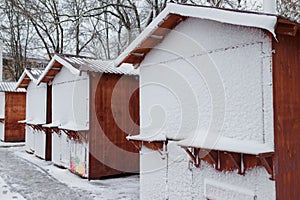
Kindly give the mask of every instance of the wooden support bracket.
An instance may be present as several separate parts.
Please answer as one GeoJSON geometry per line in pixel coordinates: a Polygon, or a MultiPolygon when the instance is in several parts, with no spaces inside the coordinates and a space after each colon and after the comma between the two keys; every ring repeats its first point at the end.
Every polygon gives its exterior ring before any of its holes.
{"type": "Polygon", "coordinates": [[[236,168],[238,169],[238,173],[242,175],[246,174],[245,173],[242,169],[242,158],[241,154],[237,154],[238,156],[238,158],[236,158],[231,154],[233,153],[227,152],[227,154],[230,159],[233,163],[236,168]]]}
{"type": "Polygon", "coordinates": [[[208,158],[213,162],[216,167],[218,163],[218,158],[216,158],[216,157],[212,155],[211,151],[210,150],[207,155],[208,158]]]}
{"type": "Polygon", "coordinates": [[[265,168],[267,172],[271,175],[270,180],[275,180],[275,178],[273,166],[273,153],[269,153],[267,154],[261,154],[260,153],[259,158],[262,164],[265,168]]]}
{"type": "Polygon", "coordinates": [[[142,142],[140,141],[133,140],[129,140],[134,146],[136,149],[140,151],[142,146],[142,142]]]}
{"type": "Polygon", "coordinates": [[[193,163],[195,167],[199,168],[200,167],[200,163],[201,161],[199,157],[199,153],[200,149],[194,148],[193,149],[193,154],[188,148],[184,148],[184,149],[189,156],[193,163]]]}
{"type": "Polygon", "coordinates": [[[59,129],[61,130],[67,135],[69,139],[72,139],[76,141],[79,141],[79,135],[77,131],[70,130],[66,129],[59,129]]]}

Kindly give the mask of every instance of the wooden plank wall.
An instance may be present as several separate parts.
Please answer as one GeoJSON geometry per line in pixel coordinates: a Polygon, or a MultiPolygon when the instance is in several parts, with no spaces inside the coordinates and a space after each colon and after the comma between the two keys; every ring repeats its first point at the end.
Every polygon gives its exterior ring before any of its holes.
{"type": "Polygon", "coordinates": [[[294,36],[289,36],[286,34],[281,34],[277,32],[278,43],[274,39],[272,45],[275,52],[273,55],[273,91],[274,113],[274,132],[275,154],[275,161],[276,197],[277,200],[295,200],[299,199],[300,177],[300,98],[300,36],[299,32],[294,36]]]}
{"type": "Polygon", "coordinates": [[[139,133],[139,126],[135,128],[131,126],[130,120],[126,113],[129,109],[132,120],[136,122],[139,125],[139,95],[138,84],[139,86],[138,76],[125,76],[110,74],[104,74],[100,77],[95,74],[91,74],[91,92],[90,96],[91,100],[90,111],[90,119],[89,158],[89,179],[96,179],[107,176],[116,175],[124,173],[121,169],[126,169],[127,172],[139,173],[139,151],[132,143],[126,140],[127,133],[126,133],[116,124],[115,117],[121,122],[122,127],[124,126],[129,130],[132,135],[139,133]],[[114,110],[112,112],[111,99],[115,84],[119,81],[122,86],[122,90],[117,93],[114,105],[114,110]],[[129,106],[126,100],[127,93],[134,88],[137,88],[130,99],[129,106]],[[119,151],[132,152],[125,155],[124,157],[119,151]],[[119,169],[107,165],[107,163],[117,166],[119,169]]]}
{"type": "Polygon", "coordinates": [[[20,126],[18,123],[19,120],[24,120],[26,117],[26,93],[8,92],[6,92],[5,95],[5,141],[8,142],[18,142],[25,141],[25,131],[24,127],[20,126]]]}

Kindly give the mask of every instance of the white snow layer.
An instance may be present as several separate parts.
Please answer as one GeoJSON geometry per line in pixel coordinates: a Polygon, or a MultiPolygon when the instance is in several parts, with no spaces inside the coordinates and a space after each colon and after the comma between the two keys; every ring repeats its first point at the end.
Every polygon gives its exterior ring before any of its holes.
{"type": "Polygon", "coordinates": [[[47,93],[47,86],[45,83],[41,83],[38,87],[32,80],[27,87],[26,100],[26,122],[32,124],[44,124],[46,123],[46,119],[47,93]]]}
{"type": "Polygon", "coordinates": [[[92,199],[96,200],[111,199],[121,199],[126,200],[139,199],[138,191],[139,191],[139,176],[132,176],[121,178],[114,178],[102,180],[96,180],[90,181],[86,179],[83,179],[78,176],[71,173],[68,169],[64,169],[53,166],[50,162],[39,159],[32,155],[25,153],[23,147],[18,150],[14,150],[15,154],[23,159],[25,159],[30,163],[35,164],[33,165],[38,166],[37,170],[40,170],[44,172],[47,171],[52,177],[65,184],[69,187],[75,190],[79,189],[80,190],[85,190],[87,195],[89,193],[92,199]]]}
{"type": "Polygon", "coordinates": [[[6,183],[0,176],[0,194],[1,194],[0,198],[4,200],[25,200],[25,198],[21,195],[18,193],[14,191],[12,191],[12,190],[8,184],[6,184],[6,183]]]}
{"type": "MultiPolygon", "coordinates": [[[[66,67],[64,63],[64,65],[60,72],[55,77],[52,84],[52,123],[45,126],[76,131],[83,131],[89,129],[89,75],[85,72],[78,74],[72,72],[70,66],[66,67]]],[[[52,148],[52,158],[54,163],[72,170],[74,172],[80,173],[81,175],[86,176],[88,172],[88,149],[86,144],[80,144],[68,138],[64,131],[60,130],[59,133],[54,133],[52,136],[52,146],[56,148],[52,148]]]]}
{"type": "Polygon", "coordinates": [[[81,131],[88,130],[88,127],[87,126],[83,126],[75,123],[74,121],[69,121],[71,122],[68,122],[65,124],[58,126],[58,128],[63,129],[71,130],[76,131],[81,131]]]}
{"type": "Polygon", "coordinates": [[[5,116],[5,93],[4,92],[0,92],[0,120],[2,117],[2,120],[5,116]]]}
{"type": "Polygon", "coordinates": [[[57,165],[63,167],[70,169],[70,149],[71,151],[70,144],[70,140],[66,134],[62,131],[59,131],[59,133],[53,133],[52,136],[52,162],[57,165]]]}
{"type": "Polygon", "coordinates": [[[43,127],[49,128],[58,127],[62,124],[58,121],[54,121],[54,122],[47,124],[43,125],[43,127]]]}
{"type": "MultiPolygon", "coordinates": [[[[42,125],[46,123],[47,99],[47,86],[44,82],[39,85],[36,84],[36,81],[30,81],[30,82],[27,88],[26,99],[26,121],[22,120],[20,123],[25,122],[32,125],[42,125]]],[[[26,150],[29,152],[34,152],[38,156],[45,159],[46,145],[45,147],[46,141],[46,137],[45,132],[40,130],[36,130],[28,126],[25,127],[25,132],[26,150]]]]}
{"type": "Polygon", "coordinates": [[[247,170],[245,176],[239,175],[236,171],[230,172],[220,172],[216,170],[211,166],[202,161],[200,168],[195,168],[193,164],[189,162],[189,159],[186,153],[182,149],[177,146],[176,142],[169,141],[167,155],[165,159],[162,159],[162,155],[155,151],[142,147],[141,156],[141,169],[142,171],[140,177],[140,196],[142,200],[161,199],[178,199],[182,200],[195,199],[205,199],[230,200],[253,199],[257,196],[257,199],[275,200],[275,182],[270,180],[269,181],[269,176],[263,167],[259,167],[247,170]]]}
{"type": "Polygon", "coordinates": [[[166,141],[166,136],[162,134],[150,135],[144,134],[142,135],[135,135],[125,137],[129,140],[145,141],[149,142],[160,141],[166,141]]]}
{"type": "MultiPolygon", "coordinates": [[[[140,85],[141,135],[148,134],[162,134],[171,139],[182,140],[194,135],[200,138],[207,136],[203,133],[212,133],[208,136],[216,142],[218,137],[230,138],[219,147],[237,151],[238,149],[256,154],[254,147],[261,147],[260,151],[273,151],[273,129],[271,43],[270,39],[264,31],[258,28],[231,25],[203,19],[189,18],[177,26],[162,42],[149,52],[140,66],[140,85]],[[230,146],[237,143],[239,143],[237,147],[230,146]],[[248,146],[242,147],[247,142],[248,146]]],[[[171,199],[201,199],[205,199],[205,192],[204,179],[211,179],[251,190],[260,199],[275,199],[275,185],[264,168],[258,167],[247,171],[245,176],[238,175],[237,172],[223,173],[217,171],[208,165],[202,164],[201,169],[195,169],[190,165],[184,151],[174,143],[169,140],[168,147],[168,157],[164,159],[158,152],[150,151],[143,147],[141,153],[141,199],[166,199],[163,194],[167,195],[171,199]]],[[[223,193],[217,188],[220,199],[243,199],[240,194],[227,190],[223,193]]]]}
{"type": "Polygon", "coordinates": [[[273,34],[274,38],[276,36],[274,31],[277,20],[277,16],[264,14],[260,13],[249,13],[237,11],[224,10],[215,8],[207,7],[201,7],[184,5],[172,4],[169,3],[166,7],[147,27],[126,49],[116,60],[116,66],[118,66],[129,53],[138,46],[141,42],[152,34],[153,30],[159,26],[161,22],[163,22],[166,17],[171,14],[177,14],[183,16],[201,19],[205,19],[228,24],[252,27],[263,29],[268,31],[273,34]]]}
{"type": "Polygon", "coordinates": [[[259,143],[255,141],[239,140],[231,138],[221,136],[217,138],[217,140],[212,142],[212,145],[209,141],[208,143],[209,137],[203,137],[200,133],[199,135],[190,137],[190,138],[180,141],[177,143],[181,146],[188,147],[193,147],[206,149],[210,149],[224,151],[232,152],[249,154],[253,155],[257,155],[262,153],[266,153],[273,152],[273,148],[265,144],[259,143]]]}
{"type": "Polygon", "coordinates": [[[53,81],[52,88],[52,119],[54,123],[56,121],[61,123],[60,126],[68,126],[67,128],[71,130],[77,130],[79,126],[81,130],[82,128],[88,129],[89,127],[89,78],[88,73],[84,72],[80,75],[75,75],[70,72],[68,68],[63,67],[59,73],[55,77],[53,81]]]}

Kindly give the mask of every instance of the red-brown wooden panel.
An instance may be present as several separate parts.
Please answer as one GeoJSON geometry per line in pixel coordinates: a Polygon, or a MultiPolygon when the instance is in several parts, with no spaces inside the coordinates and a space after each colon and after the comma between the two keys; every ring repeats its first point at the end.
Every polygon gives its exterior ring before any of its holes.
{"type": "Polygon", "coordinates": [[[299,195],[298,191],[300,187],[300,130],[300,36],[299,32],[294,36],[283,35],[285,34],[278,32],[277,36],[278,42],[273,39],[273,49],[275,49],[275,54],[273,54],[273,91],[274,113],[274,128],[275,150],[275,162],[276,196],[276,200],[295,200],[299,199],[299,195]]]}
{"type": "Polygon", "coordinates": [[[130,121],[130,117],[125,114],[129,110],[132,120],[139,124],[139,100],[138,81],[137,76],[126,76],[110,74],[102,74],[101,78],[94,74],[96,76],[91,76],[91,98],[90,129],[89,148],[90,152],[89,165],[89,179],[95,179],[107,176],[116,175],[124,173],[121,169],[127,169],[127,172],[139,172],[139,156],[138,149],[130,142],[126,138],[127,134],[116,124],[116,120],[120,123],[121,127],[124,127],[128,130],[130,130],[130,134],[139,134],[139,127],[132,127],[130,121]],[[112,100],[112,96],[115,86],[118,81],[122,89],[117,92],[113,102],[112,100]],[[128,93],[133,88],[137,89],[130,98],[129,105],[126,100],[128,93]],[[119,153],[123,151],[130,153],[123,155],[119,153]],[[118,167],[117,171],[111,164],[118,167]],[[113,104],[114,110],[112,110],[112,102],[113,104]]]}
{"type": "Polygon", "coordinates": [[[24,127],[19,125],[17,121],[24,120],[26,116],[26,93],[6,92],[5,95],[5,141],[8,142],[16,142],[25,141],[25,131],[24,127]]]}

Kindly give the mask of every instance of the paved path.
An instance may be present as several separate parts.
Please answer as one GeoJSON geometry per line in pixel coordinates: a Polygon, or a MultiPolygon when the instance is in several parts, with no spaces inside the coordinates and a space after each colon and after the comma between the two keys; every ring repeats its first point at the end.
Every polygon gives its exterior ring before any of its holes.
{"type": "MultiPolygon", "coordinates": [[[[6,148],[0,148],[0,176],[11,189],[11,193],[18,193],[28,200],[88,200],[93,199],[90,195],[83,191],[75,190],[71,189],[66,185],[60,182],[55,179],[49,174],[44,170],[25,160],[15,155],[13,152],[6,148]]],[[[0,200],[7,200],[3,199],[7,191],[2,189],[2,194],[0,194],[0,200]]],[[[17,200],[21,198],[16,195],[12,198],[17,200]]]]}

